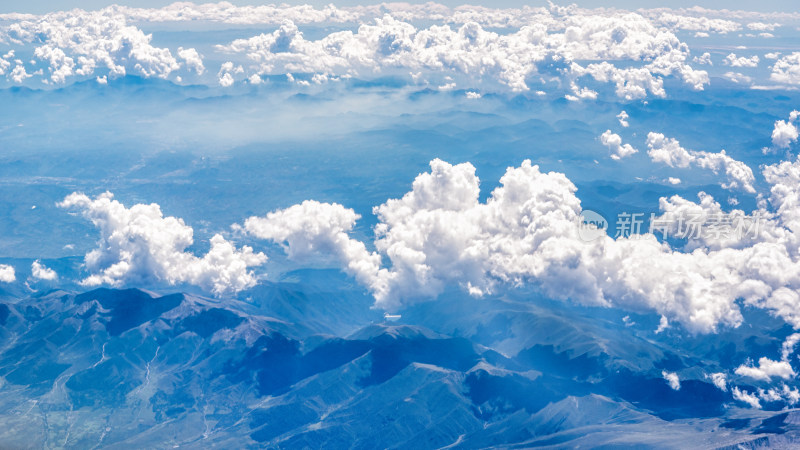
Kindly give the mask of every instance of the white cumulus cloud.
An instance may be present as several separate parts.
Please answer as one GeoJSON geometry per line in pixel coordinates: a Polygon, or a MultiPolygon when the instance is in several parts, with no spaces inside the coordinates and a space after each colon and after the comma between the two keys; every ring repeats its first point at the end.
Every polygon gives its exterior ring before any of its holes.
{"type": "Polygon", "coordinates": [[[777,148],[782,148],[787,149],[795,142],[798,140],[799,133],[798,128],[795,122],[797,122],[799,111],[791,111],[789,121],[779,120],[774,123],[774,128],[771,137],[773,146],[777,148]]]}
{"type": "Polygon", "coordinates": [[[34,55],[38,60],[46,62],[50,82],[62,84],[71,76],[90,76],[101,68],[113,76],[122,76],[130,73],[148,77],[165,78],[180,66],[169,50],[151,45],[152,36],[127,23],[126,17],[109,9],[100,11],[89,12],[80,10],[53,13],[21,21],[0,29],[0,38],[17,44],[34,46],[34,55]]]}
{"type": "Polygon", "coordinates": [[[33,278],[43,280],[52,281],[57,279],[58,277],[57,273],[52,269],[45,266],[38,260],[37,260],[32,263],[31,269],[33,278]]]}
{"type": "Polygon", "coordinates": [[[791,406],[796,405],[800,400],[800,391],[796,388],[791,388],[784,383],[780,388],[774,388],[764,389],[762,388],[758,389],[758,396],[761,400],[769,402],[784,402],[791,406]]]}
{"type": "Polygon", "coordinates": [[[104,284],[115,286],[126,284],[145,284],[149,282],[186,283],[197,285],[217,295],[233,293],[254,286],[257,280],[254,274],[247,268],[265,263],[266,257],[246,246],[238,249],[219,234],[210,239],[211,248],[201,259],[186,250],[193,242],[193,229],[176,217],[164,217],[158,204],[137,204],[128,208],[114,199],[112,194],[106,193],[92,199],[83,194],[73,193],[65,198],[58,206],[79,211],[86,218],[90,220],[100,231],[99,247],[85,255],[85,267],[92,274],[81,283],[90,286],[104,284]]]}
{"type": "Polygon", "coordinates": [[[180,58],[183,59],[187,67],[188,68],[195,71],[198,75],[202,75],[205,71],[205,68],[203,64],[202,56],[198,53],[196,49],[192,48],[183,49],[185,48],[179,46],[177,53],[180,58]]]}
{"type": "Polygon", "coordinates": [[[665,164],[671,167],[687,168],[696,158],[680,145],[679,141],[667,137],[660,133],[650,132],[647,138],[647,144],[649,148],[648,154],[653,161],[665,164]]]}
{"type": "MultiPolygon", "coordinates": [[[[132,25],[150,22],[183,22],[187,25],[208,22],[278,26],[276,30],[216,46],[245,68],[244,80],[267,75],[302,74],[309,77],[405,77],[409,82],[432,86],[456,86],[468,89],[490,89],[520,92],[538,88],[534,85],[558,77],[565,87],[583,77],[614,84],[618,96],[627,99],[638,99],[650,95],[665,97],[663,78],[676,77],[698,91],[709,83],[708,73],[689,66],[689,47],[676,36],[675,31],[689,29],[723,33],[741,26],[730,21],[689,17],[685,15],[557,7],[492,8],[476,6],[448,7],[431,3],[420,5],[394,3],[345,8],[279,5],[237,6],[226,2],[214,4],[178,3],[155,9],[114,6],[95,11],[76,9],[42,15],[1,15],[0,41],[11,45],[33,47],[36,58],[48,65],[43,75],[48,83],[64,83],[72,77],[139,75],[166,78],[183,68],[201,75],[205,70],[201,54],[185,45],[173,50],[153,45],[153,36],[132,25]],[[298,27],[306,24],[330,24],[334,30],[315,39],[307,39],[298,27]],[[353,30],[343,25],[357,24],[353,30]]],[[[220,85],[228,86],[238,79],[231,71],[219,74],[220,85]]],[[[593,91],[586,88],[567,94],[576,99],[592,98],[593,91]]],[[[14,80],[20,80],[24,67],[18,70],[14,80]]],[[[0,68],[7,75],[7,60],[0,68]]]]}
{"type": "Polygon", "coordinates": [[[729,71],[723,74],[723,78],[724,77],[734,83],[741,84],[752,84],[753,78],[738,72],[729,71]]]}
{"type": "MultiPolygon", "coordinates": [[[[249,69],[260,75],[295,73],[323,73],[340,76],[371,76],[375,74],[393,74],[406,77],[410,73],[418,74],[415,78],[440,85],[447,76],[459,86],[504,88],[514,91],[528,91],[530,78],[538,75],[555,73],[550,64],[565,68],[561,73],[569,79],[590,75],[597,80],[616,83],[618,95],[627,98],[640,98],[649,93],[664,96],[662,76],[678,76],[697,90],[709,81],[706,72],[693,70],[686,62],[689,50],[673,33],[658,28],[642,16],[635,14],[550,16],[545,10],[548,19],[530,23],[509,34],[498,34],[471,20],[455,28],[448,25],[435,25],[423,29],[389,14],[359,26],[357,30],[332,33],[318,40],[308,40],[293,21],[285,20],[276,31],[234,41],[218,47],[220,51],[246,56],[253,64],[249,69]],[[646,61],[645,67],[617,67],[624,61],[646,61]],[[577,64],[577,60],[591,62],[585,68],[577,64]]],[[[574,92],[570,96],[584,99],[591,91],[577,90],[583,97],[574,92]]]]}
{"type": "Polygon", "coordinates": [[[723,61],[726,65],[730,65],[732,67],[739,67],[752,68],[757,67],[760,60],[758,56],[755,55],[749,58],[745,57],[737,57],[737,55],[733,53],[729,53],[723,61]]]}
{"type": "Polygon", "coordinates": [[[218,73],[218,81],[221,86],[225,87],[229,87],[233,85],[235,81],[234,74],[240,74],[244,72],[243,66],[237,66],[231,61],[227,61],[221,65],[220,69],[218,73]]]}
{"type": "Polygon", "coordinates": [[[658,23],[673,29],[709,33],[727,34],[727,33],[740,30],[741,26],[738,22],[722,18],[712,18],[704,14],[695,16],[688,14],[686,10],[677,11],[664,8],[660,8],[642,12],[646,15],[658,23]]]}
{"type": "Polygon", "coordinates": [[[628,120],[629,116],[627,112],[623,110],[616,116],[619,122],[622,127],[629,127],[629,123],[628,120]]]}
{"type": "Polygon", "coordinates": [[[664,379],[670,387],[672,389],[678,391],[681,387],[680,380],[677,374],[672,372],[662,371],[662,375],[664,379]]]}
{"type": "Polygon", "coordinates": [[[14,282],[16,279],[14,267],[9,265],[4,264],[0,264],[0,282],[9,283],[14,282]]]}
{"type": "Polygon", "coordinates": [[[800,52],[792,52],[794,53],[782,57],[776,61],[772,68],[770,79],[776,82],[786,84],[800,84],[800,52]]]}
{"type": "Polygon", "coordinates": [[[782,25],[779,23],[772,23],[756,22],[752,22],[747,24],[747,28],[754,31],[773,31],[782,25]]]}
{"type": "Polygon", "coordinates": [[[758,362],[758,366],[750,364],[745,364],[738,367],[734,372],[738,375],[751,378],[756,380],[769,382],[774,378],[780,378],[786,380],[793,378],[796,375],[790,364],[786,361],[775,361],[765,357],[761,357],[758,362]]]}
{"type": "Polygon", "coordinates": [[[713,62],[712,62],[710,53],[708,52],[704,52],[701,56],[693,58],[693,61],[699,64],[704,65],[712,65],[713,67],[713,62]]]}
{"type": "Polygon", "coordinates": [[[782,360],[788,361],[792,354],[798,342],[800,342],[800,333],[794,333],[786,338],[782,346],[782,360]]]}
{"type": "Polygon", "coordinates": [[[609,149],[611,153],[611,158],[617,160],[629,156],[638,152],[638,150],[634,148],[629,144],[622,144],[622,140],[620,136],[611,132],[610,130],[606,130],[600,137],[601,143],[609,149]]]}
{"type": "Polygon", "coordinates": [[[354,211],[337,204],[327,204],[314,201],[307,201],[283,210],[270,213],[265,217],[251,217],[245,221],[244,230],[248,233],[259,238],[273,241],[284,245],[290,259],[300,262],[311,263],[322,258],[332,258],[338,263],[344,266],[346,272],[378,293],[384,288],[380,285],[381,278],[385,276],[386,270],[380,268],[381,262],[380,255],[368,251],[363,243],[349,238],[348,234],[360,217],[354,211]]]}
{"type": "Polygon", "coordinates": [[[727,376],[723,373],[713,373],[707,378],[710,378],[715,386],[719,389],[725,392],[728,390],[727,385],[727,376]]]}
{"type": "Polygon", "coordinates": [[[734,159],[727,155],[725,150],[715,153],[700,151],[690,151],[682,147],[677,139],[667,138],[663,133],[650,132],[647,137],[648,153],[652,161],[662,163],[671,167],[686,168],[692,165],[709,170],[716,174],[724,171],[727,182],[720,185],[726,189],[740,189],[750,193],[755,193],[754,183],[755,179],[751,168],[744,163],[734,159]]]}
{"type": "Polygon", "coordinates": [[[14,68],[8,75],[8,79],[18,84],[22,83],[27,79],[32,77],[32,74],[28,74],[23,64],[17,64],[14,68]]]}
{"type": "MultiPolygon", "coordinates": [[[[407,304],[437,297],[449,285],[460,286],[475,297],[529,283],[540,287],[549,297],[588,304],[652,310],[663,316],[665,324],[676,320],[693,332],[714,332],[720,325],[737,326],[743,322],[739,304],[766,309],[795,327],[800,327],[800,264],[792,248],[798,244],[794,232],[800,227],[800,162],[765,167],[765,179],[773,186],[768,202],[777,212],[764,209],[757,212],[768,218],[753,236],[695,239],[687,243],[685,252],[658,241],[652,233],[614,238],[604,235],[587,242],[581,235],[581,203],[575,195],[575,186],[561,173],[543,173],[527,160],[520,167],[510,167],[485,202],[479,202],[479,181],[471,164],[453,165],[434,159],[430,172],[418,175],[409,193],[373,208],[378,220],[375,230],[374,252],[348,235],[357,216],[344,206],[308,203],[248,220],[244,227],[254,235],[283,244],[292,258],[304,259],[314,248],[325,254],[373,293],[378,307],[393,311],[407,304]]],[[[662,203],[665,213],[696,209],[712,213],[721,207],[707,195],[699,204],[675,197],[662,203]]],[[[734,211],[729,218],[742,217],[743,213],[734,211]]]]}
{"type": "Polygon", "coordinates": [[[742,402],[749,404],[753,408],[760,409],[761,405],[758,397],[756,394],[749,392],[745,390],[741,390],[737,387],[732,388],[732,394],[735,399],[742,402]]]}

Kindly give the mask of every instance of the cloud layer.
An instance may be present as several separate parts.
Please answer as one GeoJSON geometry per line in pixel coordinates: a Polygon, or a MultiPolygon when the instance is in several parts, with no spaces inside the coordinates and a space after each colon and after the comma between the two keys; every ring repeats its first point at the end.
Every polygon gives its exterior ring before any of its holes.
{"type": "Polygon", "coordinates": [[[554,76],[572,79],[589,76],[598,81],[615,83],[618,95],[627,98],[640,98],[650,94],[664,96],[662,76],[676,75],[697,90],[709,81],[706,72],[693,70],[686,62],[689,49],[671,32],[654,27],[647,19],[635,14],[611,15],[574,15],[533,22],[510,34],[500,34],[484,29],[478,22],[467,22],[456,28],[444,24],[421,28],[388,15],[375,19],[374,24],[361,24],[356,31],[335,32],[319,40],[308,40],[293,22],[285,21],[278,30],[219,46],[220,51],[246,55],[257,75],[270,75],[290,73],[312,73],[337,76],[367,76],[378,74],[412,77],[417,81],[441,82],[443,77],[451,77],[457,87],[475,86],[504,87],[513,91],[528,91],[533,83],[541,83],[554,76]],[[620,68],[606,61],[646,61],[645,67],[620,68]],[[577,60],[602,62],[581,66],[577,60]]]}
{"type": "Polygon", "coordinates": [[[792,111],[788,121],[780,120],[775,122],[773,131],[771,137],[774,148],[787,149],[798,140],[798,136],[799,134],[797,124],[798,119],[800,119],[800,111],[792,111]]]}
{"type": "MultiPolygon", "coordinates": [[[[509,168],[485,203],[479,202],[479,182],[470,163],[452,165],[436,159],[431,164],[431,172],[419,175],[409,193],[375,208],[379,222],[375,229],[374,253],[346,235],[356,217],[352,211],[339,205],[310,203],[248,220],[244,227],[254,235],[284,244],[292,258],[309,254],[308,248],[330,248],[340,264],[374,293],[377,306],[392,310],[415,301],[434,298],[449,285],[457,285],[476,296],[527,283],[537,284],[548,296],[588,304],[653,310],[695,332],[712,332],[720,325],[737,326],[742,322],[739,301],[770,310],[797,328],[800,324],[798,288],[800,284],[800,265],[797,260],[795,231],[800,225],[800,207],[797,194],[800,162],[787,162],[765,168],[765,177],[772,186],[770,202],[776,213],[766,209],[756,212],[765,219],[755,234],[738,237],[708,237],[687,241],[687,253],[669,247],[651,234],[614,238],[605,236],[586,242],[580,230],[582,208],[573,184],[561,173],[543,173],[528,161],[515,168],[509,168]],[[293,216],[303,218],[300,222],[286,219],[293,216]]],[[[690,209],[711,220],[723,212],[710,196],[702,194],[700,204],[677,197],[661,200],[665,215],[690,209]]],[[[733,211],[732,216],[746,216],[740,211],[733,211]]]]}
{"type": "MultiPolygon", "coordinates": [[[[279,26],[277,30],[219,45],[215,49],[245,68],[239,76],[229,71],[219,76],[221,86],[230,86],[237,82],[259,82],[264,75],[302,74],[317,82],[345,77],[378,78],[384,76],[400,77],[416,84],[520,92],[552,83],[569,87],[582,79],[614,84],[618,96],[633,100],[649,95],[664,96],[663,77],[677,76],[694,89],[702,89],[709,81],[707,72],[689,66],[689,48],[673,33],[682,26],[634,13],[557,7],[510,9],[471,7],[448,8],[436,4],[337,8],[331,5],[319,10],[309,6],[236,6],[224,3],[199,5],[177,3],[158,10],[115,6],[96,11],[73,10],[40,16],[24,15],[4,15],[9,24],[0,27],[0,43],[32,47],[36,59],[27,65],[21,61],[12,68],[8,59],[0,64],[0,69],[10,82],[24,83],[31,75],[59,85],[71,77],[87,78],[98,74],[98,81],[128,74],[164,78],[206,73],[203,57],[196,49],[182,46],[172,50],[152,45],[152,37],[130,23],[211,21],[235,24],[267,24],[279,26]],[[315,40],[308,40],[298,28],[304,24],[335,24],[341,29],[315,40]]],[[[728,28],[704,24],[691,27],[720,30],[728,28]]]]}
{"type": "MultiPolygon", "coordinates": [[[[689,61],[710,65],[710,55],[692,55],[684,37],[771,38],[800,20],[799,13],[763,13],[695,8],[681,9],[655,8],[632,12],[613,9],[588,9],[550,4],[546,7],[496,8],[464,5],[453,8],[431,2],[423,4],[390,3],[352,7],[275,5],[239,6],[225,2],[198,4],[179,2],[160,8],[139,8],[115,5],[96,11],[76,9],[40,15],[24,14],[0,14],[0,46],[33,52],[33,60],[0,59],[0,74],[13,84],[31,83],[30,79],[59,84],[71,79],[96,79],[101,83],[124,74],[208,83],[205,57],[232,61],[245,69],[241,77],[224,77],[223,87],[246,82],[261,83],[263,75],[305,74],[302,84],[351,76],[367,78],[386,76],[401,77],[419,84],[470,89],[523,91],[538,90],[552,82],[560,88],[581,80],[612,83],[618,96],[628,100],[665,95],[664,77],[675,76],[694,89],[701,89],[710,82],[708,72],[692,68],[689,61]],[[203,30],[211,23],[268,28],[263,34],[229,42],[219,42],[216,51],[230,56],[203,54],[181,41],[171,48],[152,45],[153,37],[142,30],[163,22],[179,30],[203,30]],[[313,40],[305,38],[300,27],[328,28],[330,33],[313,40]]],[[[780,56],[771,68],[770,82],[785,85],[800,85],[800,52],[780,56]]],[[[731,53],[720,62],[732,67],[753,69],[761,62],[758,55],[741,56],[731,53]]],[[[727,78],[750,84],[754,80],[748,75],[730,71],[727,78]]]]}

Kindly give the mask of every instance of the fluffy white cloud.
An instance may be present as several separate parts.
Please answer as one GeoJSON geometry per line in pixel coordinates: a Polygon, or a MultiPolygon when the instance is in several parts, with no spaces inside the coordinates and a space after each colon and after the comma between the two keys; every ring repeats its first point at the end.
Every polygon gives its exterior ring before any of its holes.
{"type": "Polygon", "coordinates": [[[647,144],[649,148],[648,153],[652,161],[662,163],[672,167],[687,168],[695,160],[694,156],[681,146],[676,139],[666,138],[664,134],[652,132],[647,136],[647,144]]]}
{"type": "Polygon", "coordinates": [[[16,279],[14,267],[9,265],[4,264],[0,264],[0,282],[9,283],[14,282],[16,279]]]}
{"type": "Polygon", "coordinates": [[[219,84],[223,87],[229,87],[233,85],[235,81],[234,74],[238,75],[244,72],[244,69],[240,66],[235,66],[233,62],[229,61],[222,64],[218,73],[218,80],[219,84]]]}
{"type": "Polygon", "coordinates": [[[739,401],[749,404],[753,408],[760,409],[761,405],[757,395],[744,390],[741,390],[737,387],[733,387],[732,392],[733,398],[739,401]]]}
{"type": "Polygon", "coordinates": [[[137,8],[122,6],[115,6],[110,8],[136,21],[159,22],[205,21],[222,22],[232,24],[278,24],[285,20],[292,20],[299,23],[318,23],[329,22],[338,23],[359,20],[360,14],[355,11],[348,11],[329,5],[321,9],[316,9],[309,5],[292,6],[286,5],[279,5],[237,6],[227,2],[197,4],[182,2],[177,2],[159,9],[137,8]]]}
{"type": "Polygon", "coordinates": [[[696,203],[676,195],[669,198],[661,198],[658,205],[663,214],[655,217],[656,225],[655,230],[665,237],[686,239],[683,250],[692,252],[698,248],[708,250],[719,250],[731,248],[743,249],[761,242],[779,242],[787,237],[784,231],[776,221],[766,214],[748,215],[741,210],[723,211],[721,205],[710,195],[700,191],[698,195],[700,201],[696,203]],[[707,232],[701,232],[704,226],[707,232]]]}
{"type": "Polygon", "coordinates": [[[0,39],[21,45],[26,44],[34,45],[34,57],[48,64],[49,80],[54,83],[63,83],[69,77],[77,75],[86,76],[92,75],[98,67],[105,69],[114,77],[132,73],[147,77],[166,77],[173,71],[178,69],[179,65],[168,49],[151,46],[152,36],[146,34],[136,27],[128,25],[124,16],[107,9],[99,12],[89,12],[78,10],[56,13],[20,21],[0,29],[0,39]]]}
{"type": "Polygon", "coordinates": [[[779,23],[772,23],[756,22],[752,22],[747,24],[747,28],[754,31],[773,31],[782,25],[779,23]]]}
{"type": "Polygon", "coordinates": [[[779,120],[775,122],[773,131],[771,135],[773,146],[779,148],[789,148],[793,143],[797,141],[799,133],[798,128],[795,124],[800,114],[800,111],[792,111],[788,121],[779,120]]]}
{"type": "Polygon", "coordinates": [[[691,165],[710,170],[716,174],[724,171],[728,182],[720,185],[726,189],[741,189],[747,192],[756,193],[753,185],[755,178],[751,168],[742,162],[734,159],[727,155],[724,149],[717,153],[699,151],[691,151],[684,149],[676,139],[666,137],[660,133],[650,132],[647,137],[648,153],[652,161],[662,163],[671,167],[686,168],[691,165]]]}
{"type": "Polygon", "coordinates": [[[731,20],[710,18],[703,15],[699,17],[685,14],[683,11],[672,11],[664,9],[657,9],[659,10],[643,11],[644,14],[653,19],[657,23],[675,30],[680,30],[724,34],[731,32],[741,30],[741,24],[731,20]]]}
{"type": "Polygon", "coordinates": [[[782,360],[787,361],[789,360],[798,342],[800,342],[800,333],[795,333],[787,337],[782,346],[782,360]]]}
{"type": "Polygon", "coordinates": [[[725,392],[728,390],[727,385],[727,376],[723,373],[712,373],[711,375],[706,377],[711,379],[713,384],[719,389],[725,392]]]}
{"type": "Polygon", "coordinates": [[[757,67],[760,60],[758,56],[755,55],[749,58],[745,57],[738,57],[734,53],[730,53],[723,61],[726,65],[730,65],[732,67],[738,67],[753,68],[757,67]]]}
{"type": "Polygon", "coordinates": [[[381,292],[386,289],[380,284],[386,275],[386,270],[381,268],[381,255],[368,251],[363,243],[350,239],[347,233],[351,231],[356,221],[361,217],[352,210],[337,204],[326,204],[313,201],[306,201],[283,210],[270,213],[265,217],[251,217],[245,221],[244,230],[248,233],[259,238],[273,241],[284,245],[290,259],[309,264],[321,259],[331,258],[344,267],[346,272],[375,292],[381,292]]]}
{"type": "Polygon", "coordinates": [[[52,269],[45,266],[38,260],[37,260],[32,263],[31,269],[33,278],[43,280],[52,281],[57,279],[58,277],[57,273],[52,269]]]}
{"type": "Polygon", "coordinates": [[[785,148],[789,148],[792,143],[797,141],[798,137],[798,129],[794,124],[781,120],[775,122],[774,129],[772,133],[772,142],[776,147],[785,148]]]}
{"type": "Polygon", "coordinates": [[[627,112],[623,110],[616,116],[619,122],[622,127],[629,127],[629,123],[628,120],[629,116],[627,112]]]}
{"type": "Polygon", "coordinates": [[[18,63],[14,68],[8,75],[8,79],[18,84],[22,83],[27,79],[32,77],[33,75],[27,73],[26,69],[23,65],[18,63]]]}
{"type": "Polygon", "coordinates": [[[598,93],[595,91],[587,87],[579,88],[574,82],[571,87],[572,93],[565,95],[565,98],[570,101],[591,100],[597,99],[598,93]]]}
{"type": "Polygon", "coordinates": [[[751,378],[756,380],[769,382],[774,378],[780,378],[786,380],[793,378],[796,375],[790,364],[786,361],[775,361],[765,357],[761,357],[758,362],[758,366],[748,364],[739,366],[734,372],[738,375],[751,378]]]}
{"type": "MultiPolygon", "coordinates": [[[[435,4],[413,5],[397,3],[346,8],[276,5],[236,6],[228,3],[206,4],[177,3],[157,10],[114,6],[91,12],[77,9],[40,16],[26,15],[3,15],[9,24],[0,25],[0,42],[34,46],[36,58],[47,62],[49,82],[62,83],[73,76],[89,76],[106,69],[112,77],[133,73],[143,76],[164,78],[183,67],[201,74],[206,69],[196,49],[179,47],[175,58],[169,49],[152,46],[152,37],[129,23],[154,22],[213,22],[280,25],[275,31],[221,45],[217,49],[251,62],[243,78],[290,73],[338,77],[414,76],[412,82],[434,86],[455,85],[459,87],[509,89],[516,92],[530,90],[533,84],[560,77],[566,86],[583,76],[615,84],[618,96],[634,100],[649,95],[664,96],[663,77],[676,76],[696,90],[709,83],[708,74],[688,66],[689,48],[670,30],[699,29],[722,32],[736,25],[718,19],[708,20],[659,14],[650,16],[614,10],[589,10],[573,7],[498,9],[470,6],[451,8],[435,4]],[[318,40],[306,40],[297,25],[331,23],[336,29],[358,24],[357,30],[334,31],[318,40]]],[[[230,85],[236,78],[233,73],[219,75],[222,86],[230,85]]]]}
{"type": "Polygon", "coordinates": [[[219,82],[220,86],[225,87],[229,87],[233,85],[235,81],[233,77],[229,72],[226,72],[219,75],[219,82]]]}
{"type": "MultiPolygon", "coordinates": [[[[764,12],[740,10],[720,9],[712,9],[699,6],[695,6],[688,8],[671,9],[669,8],[657,8],[646,10],[647,15],[670,14],[675,14],[690,17],[694,17],[710,19],[721,19],[733,22],[738,24],[743,23],[761,22],[770,23],[784,23],[800,19],[800,15],[796,12],[764,12]]],[[[732,31],[738,31],[741,27],[739,27],[732,31]]]]}
{"type": "Polygon", "coordinates": [[[0,75],[5,75],[11,65],[10,59],[14,57],[15,51],[11,50],[1,57],[0,58],[0,75]]]}
{"type": "Polygon", "coordinates": [[[78,210],[100,230],[99,247],[85,255],[85,266],[92,274],[81,283],[89,286],[103,284],[115,286],[123,284],[145,284],[150,282],[185,283],[197,285],[217,295],[233,293],[256,285],[256,276],[247,268],[262,264],[267,259],[263,254],[254,252],[247,246],[237,249],[220,235],[216,235],[210,240],[211,248],[201,259],[186,250],[193,242],[193,229],[176,217],[164,217],[158,204],[137,204],[127,209],[108,192],[92,199],[83,194],[73,193],[60,203],[60,207],[78,210]]]}
{"type": "Polygon", "coordinates": [[[780,59],[776,61],[772,68],[770,79],[776,82],[786,84],[800,84],[800,52],[793,52],[792,54],[781,57],[780,59]]]}
{"type": "Polygon", "coordinates": [[[678,391],[681,387],[680,380],[677,374],[672,372],[662,371],[662,375],[664,379],[670,387],[672,389],[678,391]]]}
{"type": "Polygon", "coordinates": [[[638,99],[646,97],[649,92],[655,96],[664,97],[666,94],[663,88],[663,80],[654,74],[650,67],[636,68],[627,68],[621,69],[607,62],[596,64],[589,64],[585,69],[577,64],[572,64],[572,71],[576,74],[582,75],[586,74],[590,75],[596,80],[602,82],[614,82],[616,89],[616,94],[620,97],[629,100],[638,99]]]}
{"type": "Polygon", "coordinates": [[[184,49],[183,47],[179,47],[177,53],[180,58],[183,59],[187,67],[188,68],[195,71],[198,75],[202,75],[205,71],[205,69],[201,55],[194,48],[190,48],[184,49]]]}
{"type": "Polygon", "coordinates": [[[407,76],[409,72],[417,74],[416,81],[440,84],[445,76],[453,78],[458,86],[486,84],[518,91],[526,91],[533,76],[558,74],[573,78],[589,75],[600,81],[615,82],[619,95],[628,98],[640,98],[649,92],[663,97],[662,76],[676,75],[698,90],[709,80],[705,72],[692,70],[686,63],[689,49],[670,32],[656,28],[646,19],[637,14],[619,14],[610,15],[577,14],[529,23],[509,35],[485,30],[478,22],[467,22],[455,29],[447,25],[435,25],[422,29],[389,15],[375,19],[374,24],[363,24],[355,31],[334,32],[318,40],[307,40],[292,21],[284,21],[278,30],[219,46],[219,50],[235,54],[245,54],[253,63],[257,74],[322,73],[343,76],[370,76],[376,74],[407,76]],[[617,67],[623,61],[646,61],[645,67],[617,67]],[[603,62],[582,67],[575,60],[603,62]]]}
{"type": "Polygon", "coordinates": [[[695,162],[699,167],[710,170],[716,174],[723,170],[729,182],[720,184],[724,189],[740,189],[750,193],[756,193],[753,184],[755,179],[751,168],[741,161],[735,160],[727,155],[724,149],[718,153],[702,152],[695,152],[696,157],[695,162]]]}
{"type": "Polygon", "coordinates": [[[712,62],[710,53],[706,52],[704,52],[701,56],[693,58],[693,61],[699,64],[704,65],[713,65],[713,62],[712,62]]]}
{"type": "MultiPolygon", "coordinates": [[[[739,303],[767,310],[800,328],[800,267],[794,230],[800,231],[800,162],[765,167],[765,177],[772,186],[769,202],[778,212],[758,211],[769,219],[763,224],[764,231],[740,238],[704,238],[688,242],[686,252],[671,248],[650,233],[614,239],[604,235],[588,241],[581,237],[581,206],[571,182],[561,173],[543,173],[528,161],[515,168],[509,168],[486,202],[479,202],[479,184],[474,167],[467,163],[454,166],[434,159],[429,173],[419,174],[408,194],[373,208],[378,218],[373,253],[348,235],[356,214],[342,206],[309,203],[248,220],[244,227],[253,234],[285,245],[290,256],[302,259],[313,249],[322,249],[372,292],[378,306],[392,311],[415,301],[435,298],[449,285],[457,285],[476,297],[526,283],[538,285],[549,297],[591,304],[654,311],[662,315],[667,323],[674,319],[693,332],[713,332],[719,325],[738,326],[742,321],[739,303]]],[[[696,209],[716,214],[721,207],[709,197],[702,197],[700,205],[675,197],[662,203],[665,213],[696,209]]],[[[734,218],[743,213],[734,211],[727,217],[734,218]]]]}
{"type": "MultiPolygon", "coordinates": [[[[791,365],[789,360],[796,344],[800,341],[800,333],[795,333],[787,337],[782,346],[781,357],[781,361],[775,361],[765,357],[759,359],[758,366],[754,366],[750,361],[738,367],[734,372],[738,375],[760,381],[769,382],[774,378],[779,378],[784,380],[788,380],[794,378],[796,374],[791,365]]],[[[790,391],[785,384],[783,390],[777,390],[773,388],[768,390],[759,389],[759,398],[766,401],[786,401],[792,404],[797,403],[800,398],[800,393],[795,389],[790,391]]]]}
{"type": "Polygon", "coordinates": [[[611,132],[610,130],[606,130],[600,137],[600,141],[604,146],[608,147],[611,152],[611,158],[617,160],[629,156],[638,152],[638,150],[634,148],[629,144],[622,144],[622,140],[620,136],[611,132]]]}
{"type": "Polygon", "coordinates": [[[732,390],[733,397],[737,400],[748,404],[753,408],[758,409],[762,408],[761,401],[770,402],[781,402],[792,406],[800,402],[800,391],[796,388],[791,388],[784,383],[780,388],[772,387],[768,389],[758,388],[756,392],[751,392],[735,387],[732,390]]]}
{"type": "MultiPolygon", "coordinates": [[[[778,215],[782,224],[794,233],[800,234],[800,159],[793,162],[789,161],[785,161],[778,164],[766,166],[762,172],[767,182],[771,185],[770,192],[770,202],[777,210],[778,215]]],[[[784,240],[790,240],[790,236],[786,236],[784,240]]]]}
{"type": "Polygon", "coordinates": [[[669,320],[664,316],[662,315],[660,318],[658,327],[654,331],[655,334],[659,334],[663,332],[669,328],[670,326],[669,320]]]}
{"type": "MultiPolygon", "coordinates": [[[[197,4],[181,2],[154,9],[117,6],[106,8],[108,12],[124,15],[135,22],[165,22],[206,21],[233,24],[279,24],[286,20],[304,24],[321,23],[347,23],[360,22],[380,17],[387,13],[405,21],[431,21],[460,24],[471,22],[494,28],[517,28],[533,23],[555,22],[564,16],[581,15],[602,15],[604,11],[583,9],[573,5],[561,6],[550,4],[548,8],[524,6],[520,8],[495,8],[479,6],[460,6],[452,8],[436,3],[412,4],[399,2],[347,7],[325,6],[318,9],[309,5],[277,5],[239,6],[226,2],[197,4]]],[[[796,16],[707,9],[696,8],[675,10],[664,8],[638,10],[658,26],[673,30],[698,31],[723,34],[743,29],[741,22],[746,22],[748,29],[758,31],[773,31],[780,23],[765,23],[783,20],[797,20],[796,16]]],[[[34,15],[8,14],[0,17],[10,20],[33,19],[34,15]]]]}
{"type": "Polygon", "coordinates": [[[745,75],[741,73],[729,71],[724,74],[723,73],[723,77],[734,83],[741,84],[752,84],[753,78],[745,75]]]}
{"type": "Polygon", "coordinates": [[[791,406],[797,404],[800,399],[800,391],[796,388],[791,388],[784,383],[780,388],[758,389],[758,395],[761,400],[772,402],[784,402],[791,406]]]}

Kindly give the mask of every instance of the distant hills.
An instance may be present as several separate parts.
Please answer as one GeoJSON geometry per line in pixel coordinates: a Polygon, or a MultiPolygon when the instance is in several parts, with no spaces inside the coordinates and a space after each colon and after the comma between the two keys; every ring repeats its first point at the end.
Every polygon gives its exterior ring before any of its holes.
{"type": "Polygon", "coordinates": [[[289,274],[284,281],[263,285],[250,302],[212,300],[188,294],[161,295],[137,289],[99,289],[79,294],[56,290],[42,296],[10,300],[0,306],[0,378],[0,442],[12,447],[137,448],[279,447],[426,448],[624,446],[707,448],[742,445],[746,448],[794,443],[798,435],[798,412],[765,405],[774,411],[747,410],[702,375],[719,370],[722,357],[741,363],[746,357],[760,355],[773,340],[779,348],[784,328],[768,317],[748,319],[754,328],[731,331],[724,341],[712,336],[675,339],[676,329],[654,336],[649,324],[628,326],[613,312],[530,298],[534,293],[478,301],[456,293],[403,311],[398,322],[386,322],[357,289],[347,289],[348,280],[336,272],[307,270],[289,274]],[[661,375],[664,370],[680,374],[680,390],[673,390],[661,375]],[[717,348],[714,342],[731,342],[732,347],[717,348]]]}

